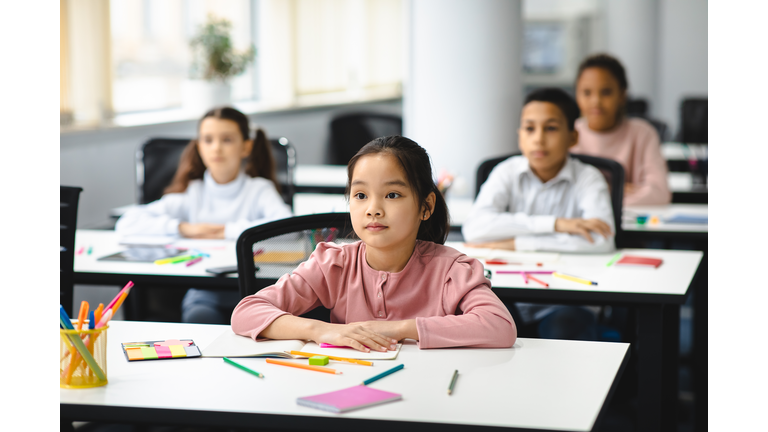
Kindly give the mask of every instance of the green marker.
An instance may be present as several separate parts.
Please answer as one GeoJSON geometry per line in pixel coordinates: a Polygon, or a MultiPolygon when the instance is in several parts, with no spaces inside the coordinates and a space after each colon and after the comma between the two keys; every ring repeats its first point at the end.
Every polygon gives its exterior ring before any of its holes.
{"type": "Polygon", "coordinates": [[[260,378],[264,378],[264,375],[258,372],[233,361],[226,357],[223,357],[223,360],[228,363],[234,366],[254,375],[260,378]]]}
{"type": "Polygon", "coordinates": [[[606,264],[606,267],[610,267],[613,264],[621,257],[621,253],[617,253],[617,254],[613,256],[611,260],[606,264]]]}

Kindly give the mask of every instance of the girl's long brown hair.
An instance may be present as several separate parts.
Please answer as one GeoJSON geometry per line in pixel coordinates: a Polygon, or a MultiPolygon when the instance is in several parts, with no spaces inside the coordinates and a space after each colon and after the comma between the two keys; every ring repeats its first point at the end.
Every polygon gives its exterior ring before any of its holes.
{"type": "MultiPolygon", "coordinates": [[[[262,177],[273,182],[278,192],[282,191],[276,177],[276,170],[270,144],[267,139],[265,132],[261,129],[257,129],[251,153],[247,158],[245,172],[251,177],[262,177]]],[[[202,179],[206,168],[197,149],[198,139],[193,139],[185,148],[181,156],[178,168],[170,185],[164,190],[164,194],[173,193],[181,193],[186,191],[190,181],[196,179],[202,179]]],[[[208,111],[200,120],[198,124],[198,131],[202,121],[209,117],[234,121],[238,126],[244,140],[250,139],[249,119],[241,112],[231,107],[220,107],[208,111]]]]}

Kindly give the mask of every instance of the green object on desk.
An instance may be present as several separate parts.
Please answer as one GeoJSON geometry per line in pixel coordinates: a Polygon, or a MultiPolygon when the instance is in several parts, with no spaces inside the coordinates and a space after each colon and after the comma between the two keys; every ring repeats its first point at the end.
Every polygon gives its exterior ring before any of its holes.
{"type": "Polygon", "coordinates": [[[617,253],[617,254],[613,256],[611,260],[606,264],[606,267],[610,267],[612,265],[620,258],[622,254],[621,253],[617,253]]]}
{"type": "Polygon", "coordinates": [[[238,368],[254,375],[260,378],[264,378],[264,375],[258,372],[233,361],[226,357],[222,357],[225,362],[230,364],[238,368]]]}
{"type": "Polygon", "coordinates": [[[391,374],[404,368],[404,364],[400,364],[400,365],[394,367],[373,377],[366,380],[361,384],[366,385],[367,385],[391,374]]]}
{"type": "Polygon", "coordinates": [[[645,224],[648,219],[648,216],[638,216],[637,215],[636,220],[639,225],[641,225],[645,224]]]}

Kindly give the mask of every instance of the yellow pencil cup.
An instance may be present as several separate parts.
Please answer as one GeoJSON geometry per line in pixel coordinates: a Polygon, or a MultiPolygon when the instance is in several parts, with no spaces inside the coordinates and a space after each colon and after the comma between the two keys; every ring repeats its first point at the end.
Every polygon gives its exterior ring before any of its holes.
{"type": "MultiPolygon", "coordinates": [[[[107,332],[109,325],[98,329],[88,330],[70,330],[60,329],[60,387],[71,389],[89,388],[107,385],[107,332]]],[[[76,329],[76,321],[73,320],[73,325],[76,329]]]]}

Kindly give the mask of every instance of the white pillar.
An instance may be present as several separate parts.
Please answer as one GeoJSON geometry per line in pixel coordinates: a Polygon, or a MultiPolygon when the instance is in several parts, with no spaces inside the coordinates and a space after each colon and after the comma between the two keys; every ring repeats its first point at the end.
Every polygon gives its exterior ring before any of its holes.
{"type": "Polygon", "coordinates": [[[657,96],[658,46],[658,0],[621,0],[621,1],[605,1],[606,13],[605,22],[607,27],[606,31],[607,47],[608,53],[618,58],[625,67],[629,84],[628,93],[633,98],[645,98],[649,104],[649,114],[658,113],[659,107],[657,96]]]}
{"type": "Polygon", "coordinates": [[[522,35],[522,8],[520,0],[415,0],[405,5],[408,24],[406,47],[407,57],[403,96],[404,135],[414,140],[427,150],[432,159],[435,178],[444,169],[463,181],[466,185],[448,192],[451,197],[474,197],[476,169],[483,160],[517,151],[517,131],[522,100],[521,59],[522,35]]]}

